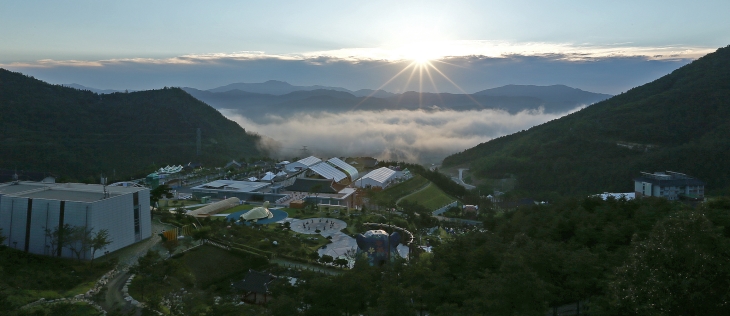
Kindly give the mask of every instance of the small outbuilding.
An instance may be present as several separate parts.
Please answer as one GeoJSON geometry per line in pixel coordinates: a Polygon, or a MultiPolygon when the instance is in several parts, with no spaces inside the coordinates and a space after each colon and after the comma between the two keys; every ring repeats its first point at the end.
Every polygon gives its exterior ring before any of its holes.
{"type": "Polygon", "coordinates": [[[259,304],[266,304],[272,299],[269,287],[270,283],[276,280],[276,276],[269,273],[261,272],[250,269],[248,273],[244,279],[238,282],[232,284],[233,288],[241,292],[241,300],[248,303],[259,304]]]}

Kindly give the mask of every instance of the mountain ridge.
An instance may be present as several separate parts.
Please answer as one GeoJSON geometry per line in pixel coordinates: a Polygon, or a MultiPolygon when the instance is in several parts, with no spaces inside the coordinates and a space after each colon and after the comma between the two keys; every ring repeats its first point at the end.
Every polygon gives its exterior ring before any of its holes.
{"type": "Polygon", "coordinates": [[[261,136],[248,133],[236,123],[226,118],[218,111],[178,88],[171,88],[125,93],[99,94],[47,83],[22,74],[0,68],[0,104],[2,111],[0,118],[0,130],[5,152],[0,158],[0,168],[14,168],[54,173],[70,180],[94,181],[100,173],[117,175],[121,178],[140,175],[144,168],[152,171],[152,165],[183,164],[189,162],[199,162],[217,164],[247,156],[257,156],[261,154],[256,145],[261,136]],[[196,132],[199,127],[202,132],[202,156],[196,156],[196,132]]]}
{"type": "Polygon", "coordinates": [[[581,195],[605,192],[633,192],[631,179],[641,171],[656,171],[671,170],[695,176],[706,182],[709,192],[718,192],[730,188],[730,167],[722,163],[730,153],[730,107],[730,46],[720,49],[676,70],[661,78],[566,116],[517,133],[492,140],[448,157],[443,162],[443,166],[468,166],[477,178],[494,179],[512,175],[517,177],[517,191],[524,195],[542,196],[581,195]]]}

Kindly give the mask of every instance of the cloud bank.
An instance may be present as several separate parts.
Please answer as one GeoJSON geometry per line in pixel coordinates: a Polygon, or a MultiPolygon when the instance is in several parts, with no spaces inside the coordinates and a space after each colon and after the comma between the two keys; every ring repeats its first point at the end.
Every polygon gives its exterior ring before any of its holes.
{"type": "Polygon", "coordinates": [[[598,46],[548,43],[511,43],[484,41],[453,41],[424,43],[407,47],[379,48],[352,48],[284,55],[253,51],[186,55],[166,58],[126,58],[90,61],[80,60],[42,60],[31,62],[0,64],[1,67],[24,73],[52,83],[63,84],[75,83],[99,89],[141,90],[173,86],[209,89],[237,82],[263,82],[269,80],[281,80],[296,85],[313,85],[338,86],[352,90],[381,88],[393,92],[412,91],[470,93],[507,84],[526,84],[543,85],[562,84],[594,92],[616,94],[658,78],[713,50],[699,47],[636,47],[627,45],[598,46]],[[429,58],[453,83],[434,73],[433,84],[424,73],[424,85],[408,84],[408,74],[389,82],[391,78],[411,62],[410,58],[429,58]]]}
{"type": "Polygon", "coordinates": [[[510,115],[506,111],[489,109],[476,111],[431,110],[396,110],[376,112],[364,111],[356,111],[336,114],[324,112],[307,114],[290,118],[275,116],[268,116],[264,123],[254,121],[232,110],[221,110],[225,116],[237,122],[248,131],[255,131],[277,141],[268,140],[264,145],[276,156],[287,159],[302,155],[301,148],[306,145],[310,153],[323,157],[338,156],[371,156],[384,160],[398,160],[421,163],[438,163],[447,156],[495,138],[529,128],[560,117],[569,113],[555,114],[546,114],[541,110],[525,111],[510,115]]]}

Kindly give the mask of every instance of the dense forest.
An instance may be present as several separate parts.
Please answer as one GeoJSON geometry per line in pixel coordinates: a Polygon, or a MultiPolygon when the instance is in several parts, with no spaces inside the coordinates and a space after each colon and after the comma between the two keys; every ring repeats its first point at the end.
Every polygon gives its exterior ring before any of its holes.
{"type": "Polygon", "coordinates": [[[730,261],[730,199],[721,198],[694,209],[683,204],[660,199],[624,200],[588,198],[583,200],[570,199],[557,204],[526,207],[490,218],[485,224],[486,230],[473,229],[433,248],[433,253],[424,253],[408,262],[400,262],[382,267],[371,267],[359,261],[354,268],[338,276],[322,276],[298,282],[296,287],[283,282],[273,289],[276,299],[268,306],[272,315],[472,315],[547,315],[555,307],[578,305],[591,315],[720,315],[729,313],[730,261]]]}
{"type": "Polygon", "coordinates": [[[191,162],[222,164],[227,160],[262,155],[256,145],[260,136],[248,133],[236,123],[226,118],[214,109],[177,88],[125,93],[100,94],[49,84],[21,74],[0,69],[0,137],[3,147],[0,157],[0,169],[11,169],[46,172],[71,180],[97,179],[101,172],[111,177],[114,172],[119,179],[128,179],[153,165],[160,167],[191,162]],[[196,140],[198,127],[201,131],[202,156],[196,156],[196,140]]]}
{"type": "Polygon", "coordinates": [[[592,194],[606,192],[629,192],[633,190],[632,179],[642,171],[648,172],[670,170],[689,174],[707,182],[706,190],[711,193],[721,193],[730,188],[730,164],[725,163],[730,154],[730,47],[725,47],[703,57],[661,78],[556,120],[507,136],[495,139],[446,158],[443,166],[469,166],[475,177],[486,179],[499,179],[514,175],[517,179],[516,191],[524,195],[553,200],[560,196],[592,194]]]}

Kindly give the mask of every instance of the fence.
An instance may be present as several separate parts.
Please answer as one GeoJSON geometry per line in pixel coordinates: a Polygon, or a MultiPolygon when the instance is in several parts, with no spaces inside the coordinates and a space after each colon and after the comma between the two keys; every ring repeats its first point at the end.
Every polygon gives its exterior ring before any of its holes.
{"type": "Polygon", "coordinates": [[[454,201],[432,212],[433,216],[437,216],[442,214],[452,207],[454,207],[458,205],[458,201],[454,201]]]}

